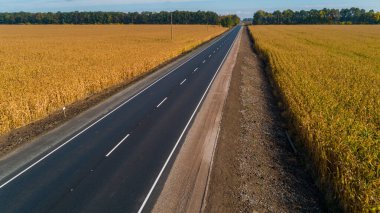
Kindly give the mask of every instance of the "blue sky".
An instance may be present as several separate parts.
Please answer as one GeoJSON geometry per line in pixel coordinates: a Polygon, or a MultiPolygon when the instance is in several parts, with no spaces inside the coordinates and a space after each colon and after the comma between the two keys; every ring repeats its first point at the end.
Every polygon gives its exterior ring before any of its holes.
{"type": "Polygon", "coordinates": [[[251,17],[254,12],[260,9],[271,11],[278,9],[282,10],[290,8],[295,10],[304,9],[320,9],[325,7],[330,8],[338,8],[360,7],[368,10],[373,9],[380,12],[380,0],[0,0],[0,12],[13,12],[22,11],[33,12],[80,11],[123,11],[121,12],[140,11],[183,10],[188,10],[192,11],[201,10],[209,10],[214,11],[220,14],[237,14],[242,17],[251,17]]]}

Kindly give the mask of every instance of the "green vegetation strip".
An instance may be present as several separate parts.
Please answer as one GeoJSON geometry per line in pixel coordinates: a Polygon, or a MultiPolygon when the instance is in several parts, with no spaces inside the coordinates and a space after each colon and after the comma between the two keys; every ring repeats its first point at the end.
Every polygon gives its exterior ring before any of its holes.
{"type": "Polygon", "coordinates": [[[253,24],[320,24],[380,24],[380,12],[376,12],[373,10],[366,11],[366,10],[353,7],[349,9],[329,9],[325,8],[321,10],[314,9],[307,11],[303,10],[299,11],[293,11],[289,9],[282,11],[277,10],[271,13],[260,10],[255,13],[253,19],[253,24]]]}

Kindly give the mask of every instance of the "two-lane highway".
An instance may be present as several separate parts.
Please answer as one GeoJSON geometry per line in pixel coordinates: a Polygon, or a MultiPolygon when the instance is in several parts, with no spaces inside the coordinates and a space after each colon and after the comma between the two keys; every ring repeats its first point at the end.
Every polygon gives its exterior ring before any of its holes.
{"type": "Polygon", "coordinates": [[[159,79],[96,121],[68,138],[17,171],[0,181],[0,212],[134,212],[143,211],[162,176],[181,144],[183,138],[202,101],[231,48],[240,29],[240,25],[231,30],[204,50],[159,79]]]}

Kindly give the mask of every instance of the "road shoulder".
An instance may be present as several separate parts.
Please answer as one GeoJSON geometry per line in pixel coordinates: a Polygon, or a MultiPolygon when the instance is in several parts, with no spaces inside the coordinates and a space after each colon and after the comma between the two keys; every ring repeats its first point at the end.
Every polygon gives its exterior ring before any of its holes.
{"type": "Polygon", "coordinates": [[[199,212],[203,206],[204,196],[206,192],[212,160],[220,128],[223,108],[228,92],[233,68],[235,64],[240,42],[241,30],[237,39],[220,71],[210,89],[199,111],[196,116],[192,125],[187,134],[183,144],[173,164],[161,191],[152,210],[154,212],[199,212]]]}
{"type": "Polygon", "coordinates": [[[293,153],[287,141],[283,122],[267,76],[264,70],[262,62],[252,50],[252,44],[246,29],[244,29],[236,65],[233,72],[232,80],[223,115],[220,134],[212,171],[210,178],[209,191],[206,201],[205,212],[321,212],[320,195],[312,180],[297,157],[293,153]]]}
{"type": "MultiPolygon", "coordinates": [[[[111,94],[108,98],[104,97],[100,100],[93,102],[91,102],[92,106],[87,106],[78,112],[72,112],[73,114],[58,124],[52,124],[52,128],[33,139],[25,139],[21,133],[16,135],[15,141],[11,141],[9,147],[5,153],[0,148],[0,181],[5,179],[25,167],[29,164],[45,154],[64,143],[71,136],[78,134],[82,130],[89,126],[139,92],[190,59],[208,48],[211,44],[227,34],[223,33],[222,35],[215,38],[210,41],[203,44],[189,53],[182,56],[147,75],[129,84],[124,88],[120,88],[121,90],[111,94]]],[[[8,146],[7,144],[3,144],[1,145],[8,146]]],[[[70,111],[70,107],[66,110],[70,111]]]]}

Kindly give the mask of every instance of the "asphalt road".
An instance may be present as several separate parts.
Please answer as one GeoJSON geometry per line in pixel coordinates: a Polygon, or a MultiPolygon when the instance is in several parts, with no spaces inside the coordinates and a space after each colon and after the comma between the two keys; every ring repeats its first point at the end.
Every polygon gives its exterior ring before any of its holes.
{"type": "Polygon", "coordinates": [[[158,190],[157,183],[165,179],[164,172],[168,170],[177,150],[181,145],[183,137],[207,91],[231,47],[239,31],[240,26],[233,29],[206,49],[177,68],[165,75],[101,118],[68,138],[58,145],[4,179],[0,183],[0,212],[136,212],[149,210],[148,203],[155,199],[151,196],[158,190]]]}

